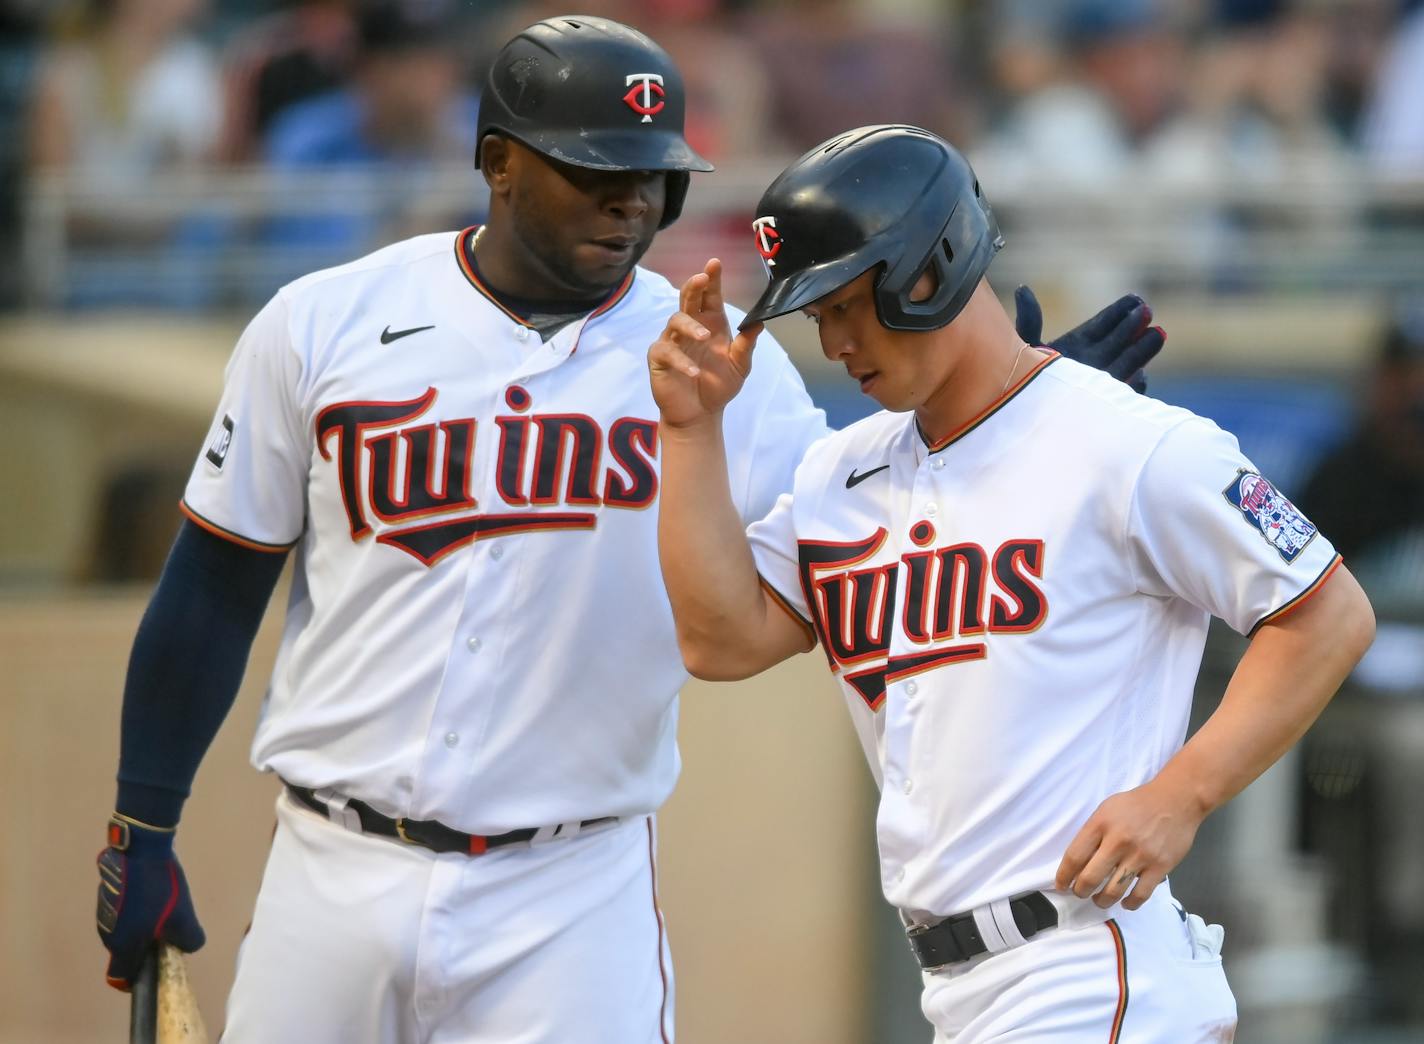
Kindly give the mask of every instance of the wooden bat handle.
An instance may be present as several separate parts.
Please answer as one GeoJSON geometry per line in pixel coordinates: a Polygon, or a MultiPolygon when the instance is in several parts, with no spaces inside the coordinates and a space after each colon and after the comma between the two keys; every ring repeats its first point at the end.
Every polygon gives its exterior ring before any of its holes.
{"type": "Polygon", "coordinates": [[[141,965],[139,972],[131,984],[130,1032],[129,1036],[130,1044],[156,1044],[158,987],[158,946],[150,947],[141,965]]]}
{"type": "Polygon", "coordinates": [[[158,949],[158,972],[156,1044],[208,1044],[208,1035],[192,989],[187,976],[183,955],[174,946],[164,943],[158,949]]]}

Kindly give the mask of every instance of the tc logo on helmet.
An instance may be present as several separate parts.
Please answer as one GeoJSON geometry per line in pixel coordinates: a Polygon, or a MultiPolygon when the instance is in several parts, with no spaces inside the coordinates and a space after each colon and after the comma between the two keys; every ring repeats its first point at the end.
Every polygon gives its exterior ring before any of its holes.
{"type": "Polygon", "coordinates": [[[782,236],[775,230],[776,218],[772,216],[766,216],[755,219],[752,226],[754,232],[757,250],[765,264],[769,268],[775,265],[775,257],[780,251],[782,244],[782,236]]]}
{"type": "Polygon", "coordinates": [[[652,123],[652,116],[665,107],[663,81],[663,76],[659,74],[642,73],[628,75],[625,82],[630,88],[623,98],[624,102],[636,113],[642,116],[641,123],[652,123]]]}

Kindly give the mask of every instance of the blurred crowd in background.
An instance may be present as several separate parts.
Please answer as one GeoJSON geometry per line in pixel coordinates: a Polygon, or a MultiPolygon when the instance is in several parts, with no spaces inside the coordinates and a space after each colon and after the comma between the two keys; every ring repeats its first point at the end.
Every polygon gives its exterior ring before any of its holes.
{"type": "MultiPolygon", "coordinates": [[[[970,154],[1011,240],[993,275],[1000,290],[1030,279],[1067,320],[1130,288],[1144,291],[1185,330],[1149,391],[1219,420],[1337,544],[1381,615],[1380,641],[1267,799],[1254,797],[1201,844],[1179,879],[1197,905],[1236,926],[1232,975],[1246,1007],[1325,1012],[1318,1020],[1258,1022],[1240,1040],[1424,1040],[1424,553],[1424,0],[583,0],[568,6],[636,24],[674,54],[688,83],[688,139],[720,172],[695,176],[687,213],[648,259],[675,279],[718,252],[744,301],[757,276],[746,228],[757,194],[789,159],[839,130],[872,122],[911,122],[942,133],[970,154]],[[1198,364],[1191,352],[1214,338],[1186,321],[1245,309],[1233,341],[1198,364]]],[[[406,236],[480,221],[486,196],[472,161],[480,84],[494,51],[524,24],[565,11],[565,3],[462,0],[0,0],[0,312],[86,317],[126,308],[172,316],[250,315],[283,281],[406,236]]],[[[157,562],[108,547],[88,579],[150,579],[157,562]]],[[[1201,691],[1217,693],[1240,647],[1215,633],[1201,691]]],[[[114,478],[103,499],[114,506],[142,500],[153,477],[142,471],[114,478]]],[[[836,422],[851,419],[866,403],[807,377],[836,422]]],[[[877,1041],[900,1040],[888,1014],[877,1041]]]]}
{"type": "MultiPolygon", "coordinates": [[[[504,0],[5,0],[0,2],[0,205],[5,213],[3,302],[203,308],[260,301],[286,278],[441,221],[479,217],[468,179],[443,192],[439,172],[469,165],[479,85],[493,51],[516,29],[539,17],[565,12],[555,3],[504,0]],[[141,205],[156,178],[219,171],[265,172],[269,177],[247,182],[270,202],[242,209],[228,203],[175,209],[171,189],[158,209],[141,205]],[[62,175],[66,245],[96,248],[58,278],[24,257],[20,229],[29,228],[31,247],[58,234],[43,223],[52,210],[21,203],[40,174],[62,175]],[[166,279],[137,279],[124,266],[124,251],[159,246],[166,279]],[[315,188],[302,174],[313,171],[381,170],[384,181],[315,188]],[[212,258],[225,248],[263,247],[254,276],[222,269],[212,258]],[[462,190],[465,213],[449,202],[462,190]]],[[[599,0],[596,12],[637,24],[664,44],[683,69],[688,84],[689,139],[724,169],[773,172],[813,143],[849,126],[884,121],[915,123],[944,134],[974,157],[999,195],[1038,185],[1046,177],[1059,188],[1100,188],[1132,179],[1166,187],[1218,183],[1270,185],[1364,170],[1384,177],[1424,176],[1424,5],[1409,0],[599,0]]]]}

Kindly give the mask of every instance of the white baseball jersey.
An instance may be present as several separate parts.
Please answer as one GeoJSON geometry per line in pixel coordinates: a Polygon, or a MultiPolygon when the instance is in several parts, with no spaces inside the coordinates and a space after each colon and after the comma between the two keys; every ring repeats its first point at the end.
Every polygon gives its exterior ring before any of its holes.
{"type": "Polygon", "coordinates": [[[1150,780],[1183,742],[1209,617],[1216,614],[1243,634],[1301,601],[1339,562],[1331,545],[1243,456],[1234,437],[1202,418],[1142,396],[1102,373],[1049,353],[992,407],[944,441],[928,446],[911,416],[881,412],[813,447],[797,474],[793,491],[748,532],[761,576],[791,611],[812,626],[838,679],[882,795],[877,824],[884,895],[902,909],[944,916],[1028,890],[1049,888],[1068,844],[1102,799],[1150,780]]]}
{"type": "MultiPolygon", "coordinates": [[[[251,754],[255,765],[304,786],[334,788],[391,814],[436,821],[481,834],[657,809],[678,773],[676,692],[686,680],[657,556],[658,411],[651,394],[645,354],[679,304],[677,292],[663,277],[640,268],[600,307],[546,342],[493,300],[468,262],[468,231],[417,237],[285,286],[253,320],[235,348],[208,447],[197,457],[183,507],[198,524],[250,546],[297,551],[283,640],[251,754]]],[[[796,464],[827,428],[783,350],[764,337],[747,386],[725,415],[732,490],[745,519],[761,517],[790,485],[796,464]]]]}

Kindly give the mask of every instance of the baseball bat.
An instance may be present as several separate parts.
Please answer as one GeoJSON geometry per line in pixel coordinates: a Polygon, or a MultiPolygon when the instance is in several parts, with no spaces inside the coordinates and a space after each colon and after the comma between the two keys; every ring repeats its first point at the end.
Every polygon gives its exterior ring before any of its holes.
{"type": "Polygon", "coordinates": [[[186,967],[182,953],[172,945],[165,943],[159,947],[157,1005],[157,1044],[208,1044],[208,1035],[186,972],[186,967]]]}
{"type": "Polygon", "coordinates": [[[131,1004],[129,1044],[156,1044],[158,979],[158,946],[153,946],[147,951],[137,975],[130,985],[131,1004]]]}
{"type": "Polygon", "coordinates": [[[208,1044],[208,1035],[186,972],[186,967],[181,952],[171,945],[163,942],[150,950],[132,986],[130,1044],[208,1044]]]}

